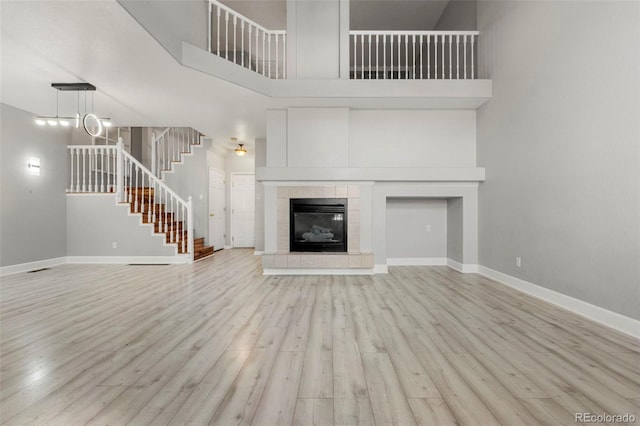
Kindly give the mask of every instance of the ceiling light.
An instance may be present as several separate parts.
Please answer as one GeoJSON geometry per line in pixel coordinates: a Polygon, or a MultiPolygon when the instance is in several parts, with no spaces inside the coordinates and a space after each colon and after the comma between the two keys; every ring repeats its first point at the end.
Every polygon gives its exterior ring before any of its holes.
{"type": "Polygon", "coordinates": [[[55,119],[48,119],[47,122],[49,126],[56,126],[58,125],[58,121],[55,119]]]}
{"type": "MultiPolygon", "coordinates": [[[[234,149],[235,153],[239,156],[244,156],[247,152],[246,148],[244,148],[244,144],[240,143],[239,143],[237,148],[234,149]]],[[[233,137],[235,138],[231,138],[231,140],[234,144],[235,143],[237,142],[237,138],[233,137]]]]}
{"type": "Polygon", "coordinates": [[[105,127],[111,127],[112,125],[111,121],[107,120],[102,120],[102,125],[105,127]]]}
{"type": "Polygon", "coordinates": [[[64,127],[66,127],[70,125],[70,122],[68,120],[64,119],[60,119],[59,122],[60,125],[64,127]]]}
{"type": "Polygon", "coordinates": [[[36,124],[40,126],[44,126],[46,124],[46,120],[45,120],[41,118],[36,118],[35,121],[36,124]]]}

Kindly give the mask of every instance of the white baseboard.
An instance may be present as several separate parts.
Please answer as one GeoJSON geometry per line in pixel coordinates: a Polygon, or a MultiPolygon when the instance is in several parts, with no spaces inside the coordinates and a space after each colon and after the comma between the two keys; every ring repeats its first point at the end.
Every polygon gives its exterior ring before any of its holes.
{"type": "Polygon", "coordinates": [[[387,258],[387,266],[432,266],[447,265],[447,258],[387,258]]]}
{"type": "Polygon", "coordinates": [[[446,262],[446,265],[462,273],[477,273],[479,265],[475,264],[463,264],[449,258],[446,262]]]}
{"type": "Polygon", "coordinates": [[[67,263],[76,264],[183,264],[190,263],[191,259],[187,256],[67,256],[67,263]]]}
{"type": "Polygon", "coordinates": [[[67,257],[58,257],[60,258],[55,258],[36,261],[19,264],[0,267],[0,276],[10,275],[20,273],[32,271],[38,269],[56,266],[67,263],[67,257]]]}
{"type": "Polygon", "coordinates": [[[374,275],[374,269],[370,268],[332,269],[333,268],[319,269],[307,269],[299,268],[301,269],[291,268],[265,268],[263,271],[263,275],[374,275]]]}
{"type": "Polygon", "coordinates": [[[563,294],[500,272],[480,265],[477,270],[479,274],[515,289],[545,301],[556,305],[592,320],[636,338],[640,339],[640,321],[591,304],[563,294]]]}
{"type": "Polygon", "coordinates": [[[262,256],[264,253],[264,251],[254,251],[254,255],[257,256],[262,256]]]}
{"type": "Polygon", "coordinates": [[[375,264],[374,267],[374,273],[377,274],[384,274],[388,273],[388,265],[386,264],[375,264]]]}
{"type": "Polygon", "coordinates": [[[226,250],[231,249],[234,247],[230,245],[226,245],[222,248],[226,250]]]}

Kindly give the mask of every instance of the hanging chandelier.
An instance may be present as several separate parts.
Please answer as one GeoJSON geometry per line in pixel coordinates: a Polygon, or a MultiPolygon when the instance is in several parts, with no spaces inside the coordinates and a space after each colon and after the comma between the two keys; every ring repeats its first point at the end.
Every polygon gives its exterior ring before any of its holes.
{"type": "Polygon", "coordinates": [[[104,128],[111,127],[111,122],[110,118],[99,118],[93,111],[95,86],[89,83],[80,82],[82,83],[52,83],[51,86],[57,90],[56,95],[56,116],[44,116],[40,115],[35,118],[35,123],[40,126],[48,125],[52,127],[60,126],[67,127],[74,123],[76,128],[79,128],[81,123],[86,132],[92,136],[100,136],[104,128]],[[59,116],[59,95],[61,91],[73,91],[77,92],[77,111],[75,116],[59,116]],[[85,96],[84,104],[84,114],[81,118],[80,111],[80,92],[84,92],[85,96]],[[91,112],[87,112],[87,92],[91,92],[91,112]]]}

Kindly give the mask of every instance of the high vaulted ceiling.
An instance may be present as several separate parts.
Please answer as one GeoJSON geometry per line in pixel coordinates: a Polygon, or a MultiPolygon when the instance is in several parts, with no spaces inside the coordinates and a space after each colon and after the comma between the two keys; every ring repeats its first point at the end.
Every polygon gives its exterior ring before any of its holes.
{"type": "MultiPolygon", "coordinates": [[[[230,137],[235,137],[251,145],[255,137],[265,137],[265,112],[269,101],[265,96],[204,74],[181,65],[114,0],[75,0],[19,1],[0,0],[1,50],[0,101],[38,115],[54,115],[56,111],[56,90],[50,87],[53,82],[90,82],[96,86],[93,110],[101,116],[111,117],[114,125],[151,127],[182,126],[193,127],[210,136],[217,142],[231,147],[230,137]]],[[[448,0],[354,0],[352,7],[352,25],[373,28],[385,22],[388,28],[409,28],[421,24],[426,29],[435,24],[448,0]],[[389,16],[389,7],[396,11],[389,16]]],[[[286,4],[281,0],[226,0],[227,4],[250,16],[257,15],[266,27],[281,28],[286,19],[286,4]]],[[[60,92],[59,115],[74,115],[78,109],[78,99],[74,92],[60,92]]],[[[80,110],[84,111],[84,93],[80,99],[80,110]]]]}
{"type": "MultiPolygon", "coordinates": [[[[237,137],[241,141],[252,142],[254,138],[264,136],[264,118],[267,101],[265,96],[211,77],[181,65],[114,0],[94,1],[1,1],[1,80],[0,102],[41,115],[56,115],[56,90],[50,87],[53,82],[90,82],[97,87],[94,97],[95,112],[102,116],[112,117],[115,126],[141,126],[145,127],[188,126],[193,127],[221,142],[237,137]]],[[[77,97],[75,92],[60,92],[60,115],[74,115],[77,110],[77,97]]],[[[81,98],[81,112],[84,108],[84,94],[81,98]]]]}

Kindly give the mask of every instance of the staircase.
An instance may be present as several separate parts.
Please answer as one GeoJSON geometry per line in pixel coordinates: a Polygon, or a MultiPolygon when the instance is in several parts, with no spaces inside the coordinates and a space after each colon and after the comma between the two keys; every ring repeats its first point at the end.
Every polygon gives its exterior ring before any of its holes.
{"type": "Polygon", "coordinates": [[[201,139],[203,135],[194,129],[182,127],[166,128],[160,135],[153,134],[151,144],[152,150],[151,171],[162,180],[164,173],[173,172],[175,164],[182,164],[184,156],[193,154],[194,147],[202,146],[201,139]]]}
{"type": "MultiPolygon", "coordinates": [[[[175,245],[176,260],[180,263],[185,260],[194,261],[209,256],[213,253],[213,247],[205,246],[203,238],[194,238],[194,217],[192,197],[184,199],[174,192],[168,185],[125,150],[121,140],[115,145],[76,145],[68,147],[71,169],[68,194],[84,193],[88,194],[111,193],[116,195],[116,203],[127,204],[131,215],[140,215],[140,224],[148,226],[153,225],[154,234],[164,234],[164,245],[175,245]]],[[[177,132],[167,131],[164,136],[170,135],[178,137],[167,138],[168,144],[161,142],[157,145],[165,155],[165,159],[180,163],[183,155],[199,144],[200,134],[192,129],[178,128],[177,132]]],[[[164,163],[153,163],[160,166],[164,163]]]]}
{"type": "MultiPolygon", "coordinates": [[[[154,233],[159,234],[165,234],[165,243],[170,244],[176,244],[178,254],[183,254],[188,253],[188,231],[186,227],[184,218],[180,217],[176,217],[176,213],[166,211],[168,210],[165,204],[156,202],[155,189],[151,187],[127,187],[125,190],[125,203],[129,204],[130,213],[141,214],[142,223],[150,224],[154,224],[154,233]]],[[[213,254],[214,250],[214,246],[204,246],[204,237],[194,238],[194,261],[207,257],[213,254]]]]}

